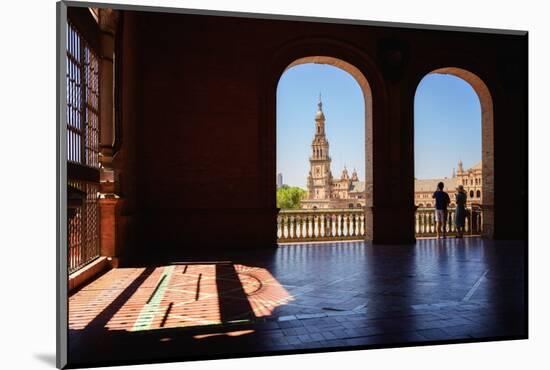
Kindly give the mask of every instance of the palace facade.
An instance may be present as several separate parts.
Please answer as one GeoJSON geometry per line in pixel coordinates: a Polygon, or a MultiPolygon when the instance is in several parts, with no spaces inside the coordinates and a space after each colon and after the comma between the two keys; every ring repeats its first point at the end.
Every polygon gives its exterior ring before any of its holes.
{"type": "Polygon", "coordinates": [[[415,180],[415,205],[421,208],[428,207],[426,208],[434,207],[434,200],[432,196],[439,182],[444,182],[444,191],[449,193],[451,200],[451,207],[455,207],[455,198],[456,188],[462,184],[467,194],[467,205],[482,205],[482,198],[483,190],[482,181],[482,161],[468,169],[464,170],[462,162],[459,159],[457,172],[453,171],[452,178],[432,179],[425,179],[415,180]]]}

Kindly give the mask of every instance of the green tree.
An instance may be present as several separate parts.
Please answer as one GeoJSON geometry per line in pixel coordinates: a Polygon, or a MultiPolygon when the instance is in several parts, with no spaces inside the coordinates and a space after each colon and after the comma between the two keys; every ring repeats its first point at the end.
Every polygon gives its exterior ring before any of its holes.
{"type": "Polygon", "coordinates": [[[306,191],[298,187],[291,187],[287,185],[283,185],[277,189],[277,207],[283,209],[296,209],[300,208],[300,200],[304,198],[306,194],[306,191]]]}

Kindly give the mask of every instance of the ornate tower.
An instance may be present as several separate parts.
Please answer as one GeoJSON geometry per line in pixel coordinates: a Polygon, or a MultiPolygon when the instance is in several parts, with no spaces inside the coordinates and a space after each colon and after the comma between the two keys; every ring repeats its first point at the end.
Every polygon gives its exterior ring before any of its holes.
{"type": "Polygon", "coordinates": [[[322,108],[321,96],[319,95],[318,109],[315,116],[315,134],[311,145],[312,149],[312,154],[310,158],[310,170],[308,178],[308,184],[309,200],[317,200],[330,199],[330,188],[332,175],[330,169],[331,159],[329,156],[329,144],[326,138],[325,131],[325,117],[322,108]]]}

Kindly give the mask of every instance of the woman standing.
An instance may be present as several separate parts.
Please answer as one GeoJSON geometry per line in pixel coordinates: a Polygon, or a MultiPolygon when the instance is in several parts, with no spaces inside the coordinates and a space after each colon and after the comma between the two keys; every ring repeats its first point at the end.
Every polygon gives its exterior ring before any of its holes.
{"type": "Polygon", "coordinates": [[[462,185],[457,186],[456,201],[456,206],[455,223],[457,231],[457,238],[463,238],[464,230],[465,227],[466,209],[465,209],[467,197],[466,193],[462,185]]]}

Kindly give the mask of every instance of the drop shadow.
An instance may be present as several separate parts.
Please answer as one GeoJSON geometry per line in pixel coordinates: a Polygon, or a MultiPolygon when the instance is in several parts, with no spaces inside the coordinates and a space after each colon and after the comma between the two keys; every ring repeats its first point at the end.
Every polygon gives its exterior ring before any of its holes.
{"type": "Polygon", "coordinates": [[[34,357],[42,362],[47,365],[54,367],[56,366],[56,355],[51,353],[45,354],[47,353],[42,353],[38,354],[36,353],[35,352],[34,357]]]}

